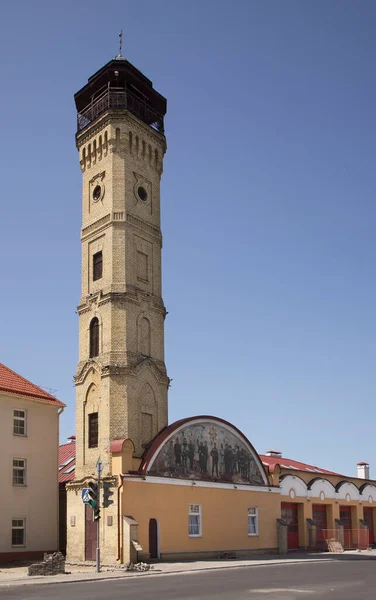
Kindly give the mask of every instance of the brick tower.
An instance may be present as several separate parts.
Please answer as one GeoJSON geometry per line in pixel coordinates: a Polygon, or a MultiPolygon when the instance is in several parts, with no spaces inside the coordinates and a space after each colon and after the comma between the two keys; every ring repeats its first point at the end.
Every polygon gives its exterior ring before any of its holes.
{"type": "Polygon", "coordinates": [[[110,443],[115,440],[130,438],[135,446],[135,455],[140,457],[145,446],[168,422],[167,390],[169,382],[164,361],[164,321],[166,312],[162,297],[161,274],[160,183],[166,146],[163,122],[167,102],[153,87],[152,82],[123,57],[118,56],[93,75],[75,97],[78,116],[76,140],[83,180],[82,193],[82,292],[78,308],[79,322],[79,360],[75,378],[76,392],[76,481],[94,474],[98,456],[103,460],[103,477],[111,476],[110,443]]]}

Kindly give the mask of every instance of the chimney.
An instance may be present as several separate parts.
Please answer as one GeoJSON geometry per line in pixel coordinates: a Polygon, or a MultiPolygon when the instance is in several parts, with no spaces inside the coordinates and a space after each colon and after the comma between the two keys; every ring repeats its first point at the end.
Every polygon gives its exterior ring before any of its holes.
{"type": "Polygon", "coordinates": [[[272,450],[267,450],[266,452],[266,456],[274,457],[279,458],[281,458],[282,457],[282,453],[280,451],[272,450]]]}
{"type": "Polygon", "coordinates": [[[75,442],[76,440],[76,436],[74,435],[70,436],[67,439],[68,442],[71,443],[75,442]]]}
{"type": "Polygon", "coordinates": [[[359,462],[357,465],[358,478],[363,479],[369,479],[370,475],[369,474],[369,464],[365,462],[359,462]]]}

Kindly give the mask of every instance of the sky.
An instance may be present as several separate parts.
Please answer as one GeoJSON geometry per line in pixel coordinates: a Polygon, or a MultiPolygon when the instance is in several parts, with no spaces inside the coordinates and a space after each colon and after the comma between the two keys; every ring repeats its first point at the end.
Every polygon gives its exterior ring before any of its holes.
{"type": "Polygon", "coordinates": [[[94,73],[118,53],[118,30],[124,29],[123,53],[169,101],[165,123],[168,149],[162,178],[163,296],[169,314],[166,320],[166,363],[172,383],[169,393],[169,421],[198,414],[216,415],[238,426],[261,454],[270,448],[281,451],[283,456],[354,476],[357,461],[368,461],[376,479],[375,323],[375,113],[376,3],[372,0],[225,0],[146,0],[59,2],[21,0],[1,6],[0,39],[2,92],[0,96],[1,142],[0,289],[0,361],[67,403],[60,425],[61,441],[75,433],[75,392],[73,381],[78,356],[78,318],[75,312],[80,294],[81,175],[75,146],[76,116],[73,95],[94,73]]]}

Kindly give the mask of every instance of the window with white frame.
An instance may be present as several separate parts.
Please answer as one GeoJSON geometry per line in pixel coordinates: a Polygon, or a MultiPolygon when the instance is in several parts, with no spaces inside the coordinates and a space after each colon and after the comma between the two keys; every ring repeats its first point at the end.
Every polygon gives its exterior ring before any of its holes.
{"type": "Polygon", "coordinates": [[[25,521],[27,520],[23,519],[12,519],[12,546],[25,546],[25,521]]]}
{"type": "Polygon", "coordinates": [[[15,409],[13,412],[13,434],[15,435],[19,435],[24,436],[27,434],[26,421],[26,414],[27,414],[25,410],[15,409]]]}
{"type": "Polygon", "coordinates": [[[189,506],[188,525],[188,529],[189,537],[200,537],[202,534],[201,508],[201,505],[197,504],[190,504],[189,506]]]}
{"type": "Polygon", "coordinates": [[[26,459],[14,458],[13,461],[13,485],[18,486],[26,486],[26,459]]]}
{"type": "Polygon", "coordinates": [[[257,507],[249,507],[248,510],[248,534],[249,536],[258,535],[258,511],[257,507]]]}

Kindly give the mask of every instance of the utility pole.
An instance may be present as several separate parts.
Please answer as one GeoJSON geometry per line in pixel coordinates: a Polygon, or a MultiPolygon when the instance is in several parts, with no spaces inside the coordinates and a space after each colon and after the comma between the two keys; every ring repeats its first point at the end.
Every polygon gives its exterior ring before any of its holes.
{"type": "Polygon", "coordinates": [[[96,465],[97,475],[97,482],[98,496],[97,500],[98,504],[97,505],[98,509],[97,528],[97,537],[96,558],[96,572],[99,573],[100,571],[100,514],[101,502],[100,485],[101,473],[103,469],[103,464],[100,457],[99,458],[96,465]]]}

